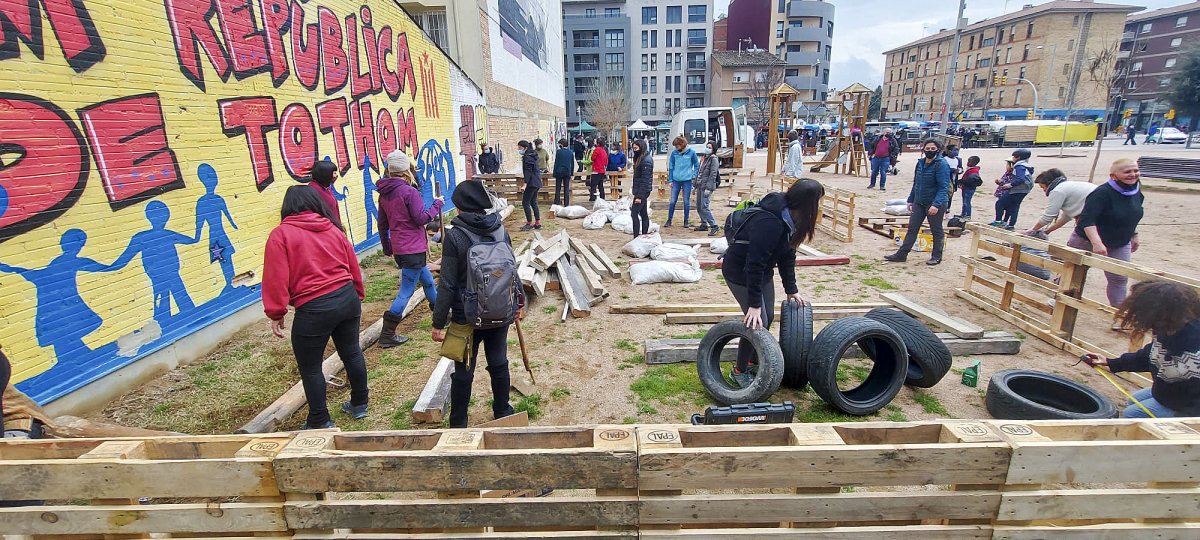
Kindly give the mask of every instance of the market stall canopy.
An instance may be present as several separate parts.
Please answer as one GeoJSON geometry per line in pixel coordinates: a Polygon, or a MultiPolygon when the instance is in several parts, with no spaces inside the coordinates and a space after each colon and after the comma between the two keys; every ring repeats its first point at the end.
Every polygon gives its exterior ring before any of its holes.
{"type": "Polygon", "coordinates": [[[640,119],[636,121],[628,127],[628,131],[648,131],[654,129],[645,123],[640,119]]]}
{"type": "Polygon", "coordinates": [[[596,131],[596,129],[585,121],[581,121],[577,127],[572,129],[572,131],[582,132],[587,131],[596,131]]]}

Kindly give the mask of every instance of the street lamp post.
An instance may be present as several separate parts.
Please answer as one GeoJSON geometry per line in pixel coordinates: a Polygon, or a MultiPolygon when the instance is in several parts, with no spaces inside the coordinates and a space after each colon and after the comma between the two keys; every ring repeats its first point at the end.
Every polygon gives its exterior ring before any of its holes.
{"type": "Polygon", "coordinates": [[[1034,107],[1033,107],[1035,115],[1039,118],[1043,118],[1044,114],[1039,113],[1039,99],[1037,89],[1033,82],[1027,79],[1022,78],[1018,78],[1018,82],[1024,82],[1030,84],[1034,97],[1034,107]]]}
{"type": "Polygon", "coordinates": [[[942,105],[940,120],[941,121],[940,130],[941,134],[945,136],[948,129],[948,123],[949,105],[952,99],[956,71],[962,33],[966,26],[966,22],[963,16],[965,8],[966,0],[960,0],[954,37],[952,47],[951,57],[948,68],[947,80],[942,105]]]}

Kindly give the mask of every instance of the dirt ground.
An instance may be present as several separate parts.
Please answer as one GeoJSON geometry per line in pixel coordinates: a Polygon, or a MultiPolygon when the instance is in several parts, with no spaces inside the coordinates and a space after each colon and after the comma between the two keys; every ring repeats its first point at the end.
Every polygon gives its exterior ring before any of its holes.
{"type": "MultiPolygon", "coordinates": [[[[668,337],[700,337],[708,327],[701,325],[665,325],[661,316],[609,314],[609,306],[623,304],[734,302],[717,270],[707,270],[699,284],[632,285],[627,278],[607,281],[611,297],[594,308],[593,317],[558,322],[564,300],[558,291],[532,300],[524,327],[538,383],[530,396],[513,395],[516,408],[528,411],[535,424],[629,423],[684,422],[711,402],[696,378],[694,363],[647,367],[641,356],[645,339],[668,337]]],[[[810,244],[826,253],[851,256],[850,265],[797,268],[801,294],[816,302],[873,302],[881,292],[898,291],[990,330],[1007,330],[1023,338],[1021,354],[955,357],[954,371],[933,389],[916,390],[905,387],[893,404],[868,419],[901,421],[943,418],[988,418],[982,401],[989,375],[1004,368],[1031,368],[1060,374],[1092,386],[1120,404],[1120,393],[1094,371],[1072,364],[1076,359],[954,296],[963,283],[965,268],[958,258],[967,253],[969,238],[948,239],[944,264],[928,268],[925,254],[914,253],[906,264],[890,264],[880,259],[895,249],[889,240],[858,227],[850,244],[820,233],[810,244]],[[978,388],[959,384],[961,370],[977,360],[983,364],[978,388]]],[[[89,416],[132,426],[198,433],[232,432],[299,379],[288,342],[271,336],[265,317],[200,361],[167,373],[89,416]]],[[[401,325],[401,332],[413,338],[408,344],[385,352],[374,346],[366,351],[371,387],[371,416],[356,422],[336,411],[333,420],[344,430],[414,428],[409,412],[437,359],[435,343],[429,338],[430,312],[423,305],[401,325]]],[[[1196,276],[1188,251],[1200,244],[1200,186],[1149,180],[1145,184],[1197,190],[1193,192],[1147,191],[1140,249],[1133,262],[1152,268],[1196,276]]],[[[907,196],[915,154],[903,155],[898,177],[889,178],[887,191],[866,190],[867,179],[823,173],[809,174],[823,183],[858,192],[856,216],[876,216],[886,200],[907,196]]],[[[399,274],[389,260],[373,256],[364,262],[369,294],[364,306],[364,329],[388,308],[399,274]]],[[[622,268],[631,263],[619,250],[630,237],[612,230],[584,231],[581,220],[546,220],[543,235],[553,235],[562,227],[578,238],[601,245],[622,268]]],[[[810,389],[799,392],[781,389],[771,401],[791,400],[797,404],[797,421],[811,422],[860,420],[837,413],[823,404],[810,389]]],[[[1033,166],[1039,171],[1058,166],[1071,179],[1086,179],[1092,156],[1090,148],[1066,150],[1081,157],[1058,158],[1056,148],[1034,150],[1033,166]]],[[[1110,140],[1101,156],[1097,176],[1102,180],[1113,159],[1149,154],[1188,156],[1180,149],[1114,147],[1110,140]]],[[[1125,350],[1128,336],[1108,330],[1109,321],[1084,318],[1085,337],[1112,350],[1125,350]]],[[[490,394],[485,370],[479,369],[470,413],[472,423],[490,420],[490,394]]],[[[998,177],[1011,149],[964,150],[963,156],[980,155],[985,183],[998,177]]],[[[1036,189],[1023,204],[1018,229],[1028,228],[1044,209],[1046,197],[1036,189]]],[[[990,222],[994,200],[986,183],[974,200],[975,221],[990,222]]],[[[513,378],[524,379],[516,336],[509,337],[513,378]]],[[[1103,301],[1104,279],[1098,272],[1091,275],[1085,295],[1103,301]]],[[[677,227],[663,230],[664,238],[691,238],[698,234],[678,227],[682,216],[676,216],[677,227]]],[[[748,155],[745,167],[765,171],[765,151],[748,155]]],[[[519,209],[507,222],[516,244],[529,236],[515,230],[520,223],[519,209]]],[[[850,384],[863,376],[863,367],[848,366],[839,378],[850,384]]],[[[348,397],[348,388],[330,387],[331,410],[348,397]]],[[[303,424],[304,408],[281,427],[292,430],[303,424]]],[[[721,222],[730,209],[714,200],[714,213],[721,222]]],[[[754,188],[760,196],[770,187],[761,177],[754,188]]],[[[665,222],[665,208],[652,211],[654,222],[665,222]]],[[[1056,231],[1052,238],[1065,243],[1069,230],[1056,231]]],[[[953,214],[960,214],[960,201],[956,197],[953,214]]]]}

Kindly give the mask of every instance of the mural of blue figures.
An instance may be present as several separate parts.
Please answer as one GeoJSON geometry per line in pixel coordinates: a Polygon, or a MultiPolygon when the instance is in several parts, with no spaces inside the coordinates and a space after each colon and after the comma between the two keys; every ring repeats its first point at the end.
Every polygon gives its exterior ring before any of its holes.
{"type": "Polygon", "coordinates": [[[215,192],[219,182],[215,170],[208,163],[199,166],[197,173],[200,180],[207,190],[206,194],[201,196],[196,205],[196,221],[195,240],[199,242],[205,223],[209,229],[209,242],[210,262],[219,262],[225,279],[227,291],[233,288],[234,268],[233,255],[236,251],[224,228],[224,220],[228,220],[229,224],[237,231],[238,227],[233,219],[225,200],[215,192]]]}
{"type": "Polygon", "coordinates": [[[165,229],[171,214],[166,204],[160,201],[153,201],[146,205],[145,214],[151,226],[149,230],[135,233],[125,250],[111,266],[115,269],[124,268],[134,257],[140,254],[144,270],[151,283],[154,300],[154,319],[162,327],[167,326],[171,315],[172,298],[181,315],[196,308],[187,291],[180,274],[181,264],[176,246],[199,243],[199,237],[191,237],[165,229]]]}
{"type": "Polygon", "coordinates": [[[443,197],[445,205],[442,211],[448,211],[454,208],[451,198],[455,187],[457,185],[455,164],[449,140],[441,144],[437,140],[430,139],[420,149],[416,157],[417,176],[420,183],[420,190],[426,209],[432,206],[435,197],[439,195],[443,197]],[[435,184],[437,189],[434,191],[435,184]]]}
{"type": "Polygon", "coordinates": [[[6,211],[9,205],[7,191],[1,184],[0,187],[0,216],[2,216],[6,211]]]}
{"type": "Polygon", "coordinates": [[[361,252],[374,246],[379,243],[379,236],[375,228],[378,218],[378,210],[375,199],[376,187],[372,177],[371,159],[367,157],[364,161],[363,168],[363,190],[365,217],[366,237],[357,243],[351,240],[357,252],[361,252]]]}

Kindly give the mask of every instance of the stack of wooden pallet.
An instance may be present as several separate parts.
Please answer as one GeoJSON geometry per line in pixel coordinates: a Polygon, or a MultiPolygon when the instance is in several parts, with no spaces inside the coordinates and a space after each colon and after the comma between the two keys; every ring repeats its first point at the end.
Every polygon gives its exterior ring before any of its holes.
{"type": "Polygon", "coordinates": [[[577,318],[590,317],[592,306],[609,297],[609,293],[603,282],[604,278],[619,278],[623,272],[597,244],[586,244],[570,235],[564,230],[549,238],[544,238],[538,233],[517,248],[518,275],[527,293],[542,296],[549,290],[561,290],[565,300],[562,321],[569,314],[577,318]]]}

